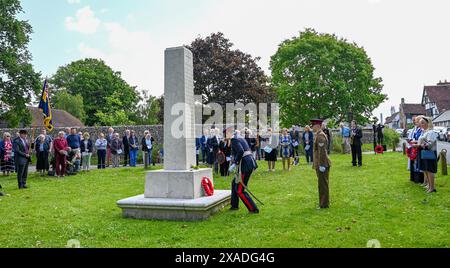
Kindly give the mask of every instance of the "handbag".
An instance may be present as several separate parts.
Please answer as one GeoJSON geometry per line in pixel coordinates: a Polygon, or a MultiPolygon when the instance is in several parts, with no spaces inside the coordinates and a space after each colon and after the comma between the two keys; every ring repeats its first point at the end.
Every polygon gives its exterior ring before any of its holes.
{"type": "Polygon", "coordinates": [[[264,151],[269,154],[271,153],[273,149],[271,147],[267,146],[264,148],[264,151]]]}
{"type": "Polygon", "coordinates": [[[117,150],[117,154],[120,155],[124,154],[123,153],[123,151],[124,150],[121,149],[117,150]]]}
{"type": "Polygon", "coordinates": [[[305,147],[305,151],[309,151],[311,147],[310,145],[306,145],[305,147]]]}
{"type": "Polygon", "coordinates": [[[437,157],[434,151],[428,150],[422,150],[421,153],[421,159],[424,160],[436,160],[437,158],[437,157]]]}

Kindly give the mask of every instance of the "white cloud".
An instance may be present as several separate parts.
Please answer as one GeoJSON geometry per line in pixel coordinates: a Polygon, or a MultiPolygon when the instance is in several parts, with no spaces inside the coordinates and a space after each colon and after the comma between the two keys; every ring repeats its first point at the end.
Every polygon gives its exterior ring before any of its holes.
{"type": "Polygon", "coordinates": [[[106,55],[98,49],[92,48],[88,46],[84,43],[80,43],[78,47],[78,51],[84,56],[85,56],[89,58],[101,59],[105,58],[106,55]]]}
{"type": "Polygon", "coordinates": [[[115,22],[103,23],[103,28],[106,32],[108,37],[107,44],[107,49],[103,50],[89,46],[84,43],[79,44],[78,49],[82,57],[97,58],[103,59],[107,64],[116,71],[120,71],[124,79],[132,86],[137,86],[141,90],[150,90],[151,95],[161,95],[163,91],[163,48],[157,45],[149,33],[136,31],[130,31],[120,24],[115,22]]]}
{"type": "Polygon", "coordinates": [[[80,4],[81,2],[81,0],[68,0],[66,1],[70,4],[80,4]]]}
{"type": "MultiPolygon", "coordinates": [[[[387,116],[391,105],[398,107],[401,97],[406,98],[408,102],[420,102],[424,84],[433,84],[443,79],[449,79],[447,64],[450,60],[447,45],[448,38],[444,34],[447,26],[445,12],[449,6],[443,2],[432,4],[427,2],[400,0],[396,1],[368,0],[326,1],[284,0],[282,5],[279,1],[257,0],[229,0],[213,2],[193,16],[180,16],[166,17],[157,23],[161,26],[148,25],[148,31],[135,31],[123,25],[133,25],[125,13],[121,19],[125,24],[111,23],[102,23],[100,27],[108,36],[106,49],[87,42],[78,46],[78,50],[83,57],[103,58],[114,70],[122,72],[124,78],[131,84],[150,91],[154,95],[162,95],[164,88],[164,48],[188,44],[199,35],[206,36],[213,32],[221,31],[242,51],[261,57],[260,64],[269,75],[270,56],[275,53],[279,44],[284,40],[296,35],[306,27],[311,27],[320,32],[335,33],[364,47],[371,58],[376,69],[376,74],[384,79],[385,91],[391,99],[376,110],[377,117],[381,111],[387,116]],[[403,12],[406,4],[411,8],[407,12],[403,12]],[[424,16],[420,21],[416,19],[424,16]]],[[[147,29],[141,13],[137,12],[135,17],[140,27],[147,29]]]]}
{"type": "MultiPolygon", "coordinates": [[[[85,34],[92,34],[96,33],[101,24],[101,21],[95,15],[89,5],[78,10],[76,14],[75,18],[71,17],[67,17],[65,21],[65,25],[68,30],[77,32],[85,34]]],[[[71,0],[74,1],[76,0],[71,0]]]]}

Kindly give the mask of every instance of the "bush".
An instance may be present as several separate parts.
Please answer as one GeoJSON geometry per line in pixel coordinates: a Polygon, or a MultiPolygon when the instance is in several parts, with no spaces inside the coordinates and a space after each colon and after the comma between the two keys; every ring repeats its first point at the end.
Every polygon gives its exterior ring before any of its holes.
{"type": "Polygon", "coordinates": [[[334,136],[332,139],[333,144],[332,145],[332,152],[336,153],[341,154],[343,153],[343,149],[342,146],[343,140],[341,136],[334,136]]]}
{"type": "Polygon", "coordinates": [[[385,143],[388,147],[392,147],[394,151],[395,151],[397,147],[400,142],[401,138],[399,134],[394,130],[389,128],[386,128],[384,131],[384,141],[385,143]]]}
{"type": "Polygon", "coordinates": [[[162,145],[161,144],[157,144],[155,145],[154,146],[154,147],[152,151],[152,156],[153,162],[157,164],[161,164],[162,162],[162,160],[160,156],[160,151],[162,147],[162,145]]]}

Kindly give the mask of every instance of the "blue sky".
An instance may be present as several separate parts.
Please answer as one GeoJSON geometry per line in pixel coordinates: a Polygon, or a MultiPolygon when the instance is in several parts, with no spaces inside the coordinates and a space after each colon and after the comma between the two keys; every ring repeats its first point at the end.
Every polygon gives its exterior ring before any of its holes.
{"type": "Polygon", "coordinates": [[[448,66],[450,59],[447,12],[450,8],[450,1],[446,0],[301,0],[134,0],[21,0],[26,13],[20,16],[29,20],[34,30],[30,47],[35,68],[48,76],[54,74],[58,67],[86,57],[101,58],[116,71],[120,71],[128,83],[157,96],[163,94],[164,68],[163,53],[165,48],[188,44],[197,37],[220,31],[242,51],[261,57],[260,66],[270,75],[269,67],[270,59],[281,42],[309,26],[320,32],[334,33],[364,46],[376,69],[376,75],[384,78],[385,92],[390,98],[374,114],[390,115],[391,105],[397,108],[402,97],[409,103],[420,103],[424,85],[431,85],[446,79],[450,80],[450,72],[448,66]]]}
{"type": "Polygon", "coordinates": [[[163,33],[167,27],[174,27],[190,19],[201,11],[200,7],[207,7],[210,1],[202,0],[194,0],[197,4],[193,5],[188,1],[175,1],[135,0],[131,1],[115,0],[47,0],[40,1],[32,0],[21,0],[25,13],[21,17],[29,21],[33,27],[34,32],[30,47],[37,69],[49,76],[55,72],[59,66],[66,64],[83,56],[77,48],[78,44],[83,43],[89,45],[94,45],[101,50],[108,50],[107,34],[101,31],[89,35],[81,34],[75,31],[69,31],[65,23],[67,17],[74,17],[79,9],[89,6],[98,18],[103,21],[116,22],[134,31],[146,30],[158,34],[163,33]]]}

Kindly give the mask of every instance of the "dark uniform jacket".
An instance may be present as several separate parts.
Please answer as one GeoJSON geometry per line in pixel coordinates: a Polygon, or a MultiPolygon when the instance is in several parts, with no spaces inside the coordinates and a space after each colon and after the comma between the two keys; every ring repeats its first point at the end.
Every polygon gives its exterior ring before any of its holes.
{"type": "Polygon", "coordinates": [[[231,146],[232,148],[232,153],[234,160],[234,162],[238,167],[241,163],[241,173],[246,174],[247,174],[254,171],[258,167],[257,164],[252,155],[250,155],[243,157],[246,151],[251,152],[251,149],[247,142],[244,138],[236,137],[231,140],[232,144],[231,146]]]}
{"type": "Polygon", "coordinates": [[[245,139],[250,147],[250,148],[252,151],[256,151],[256,142],[257,144],[256,138],[253,138],[247,135],[245,138],[245,139]]]}

